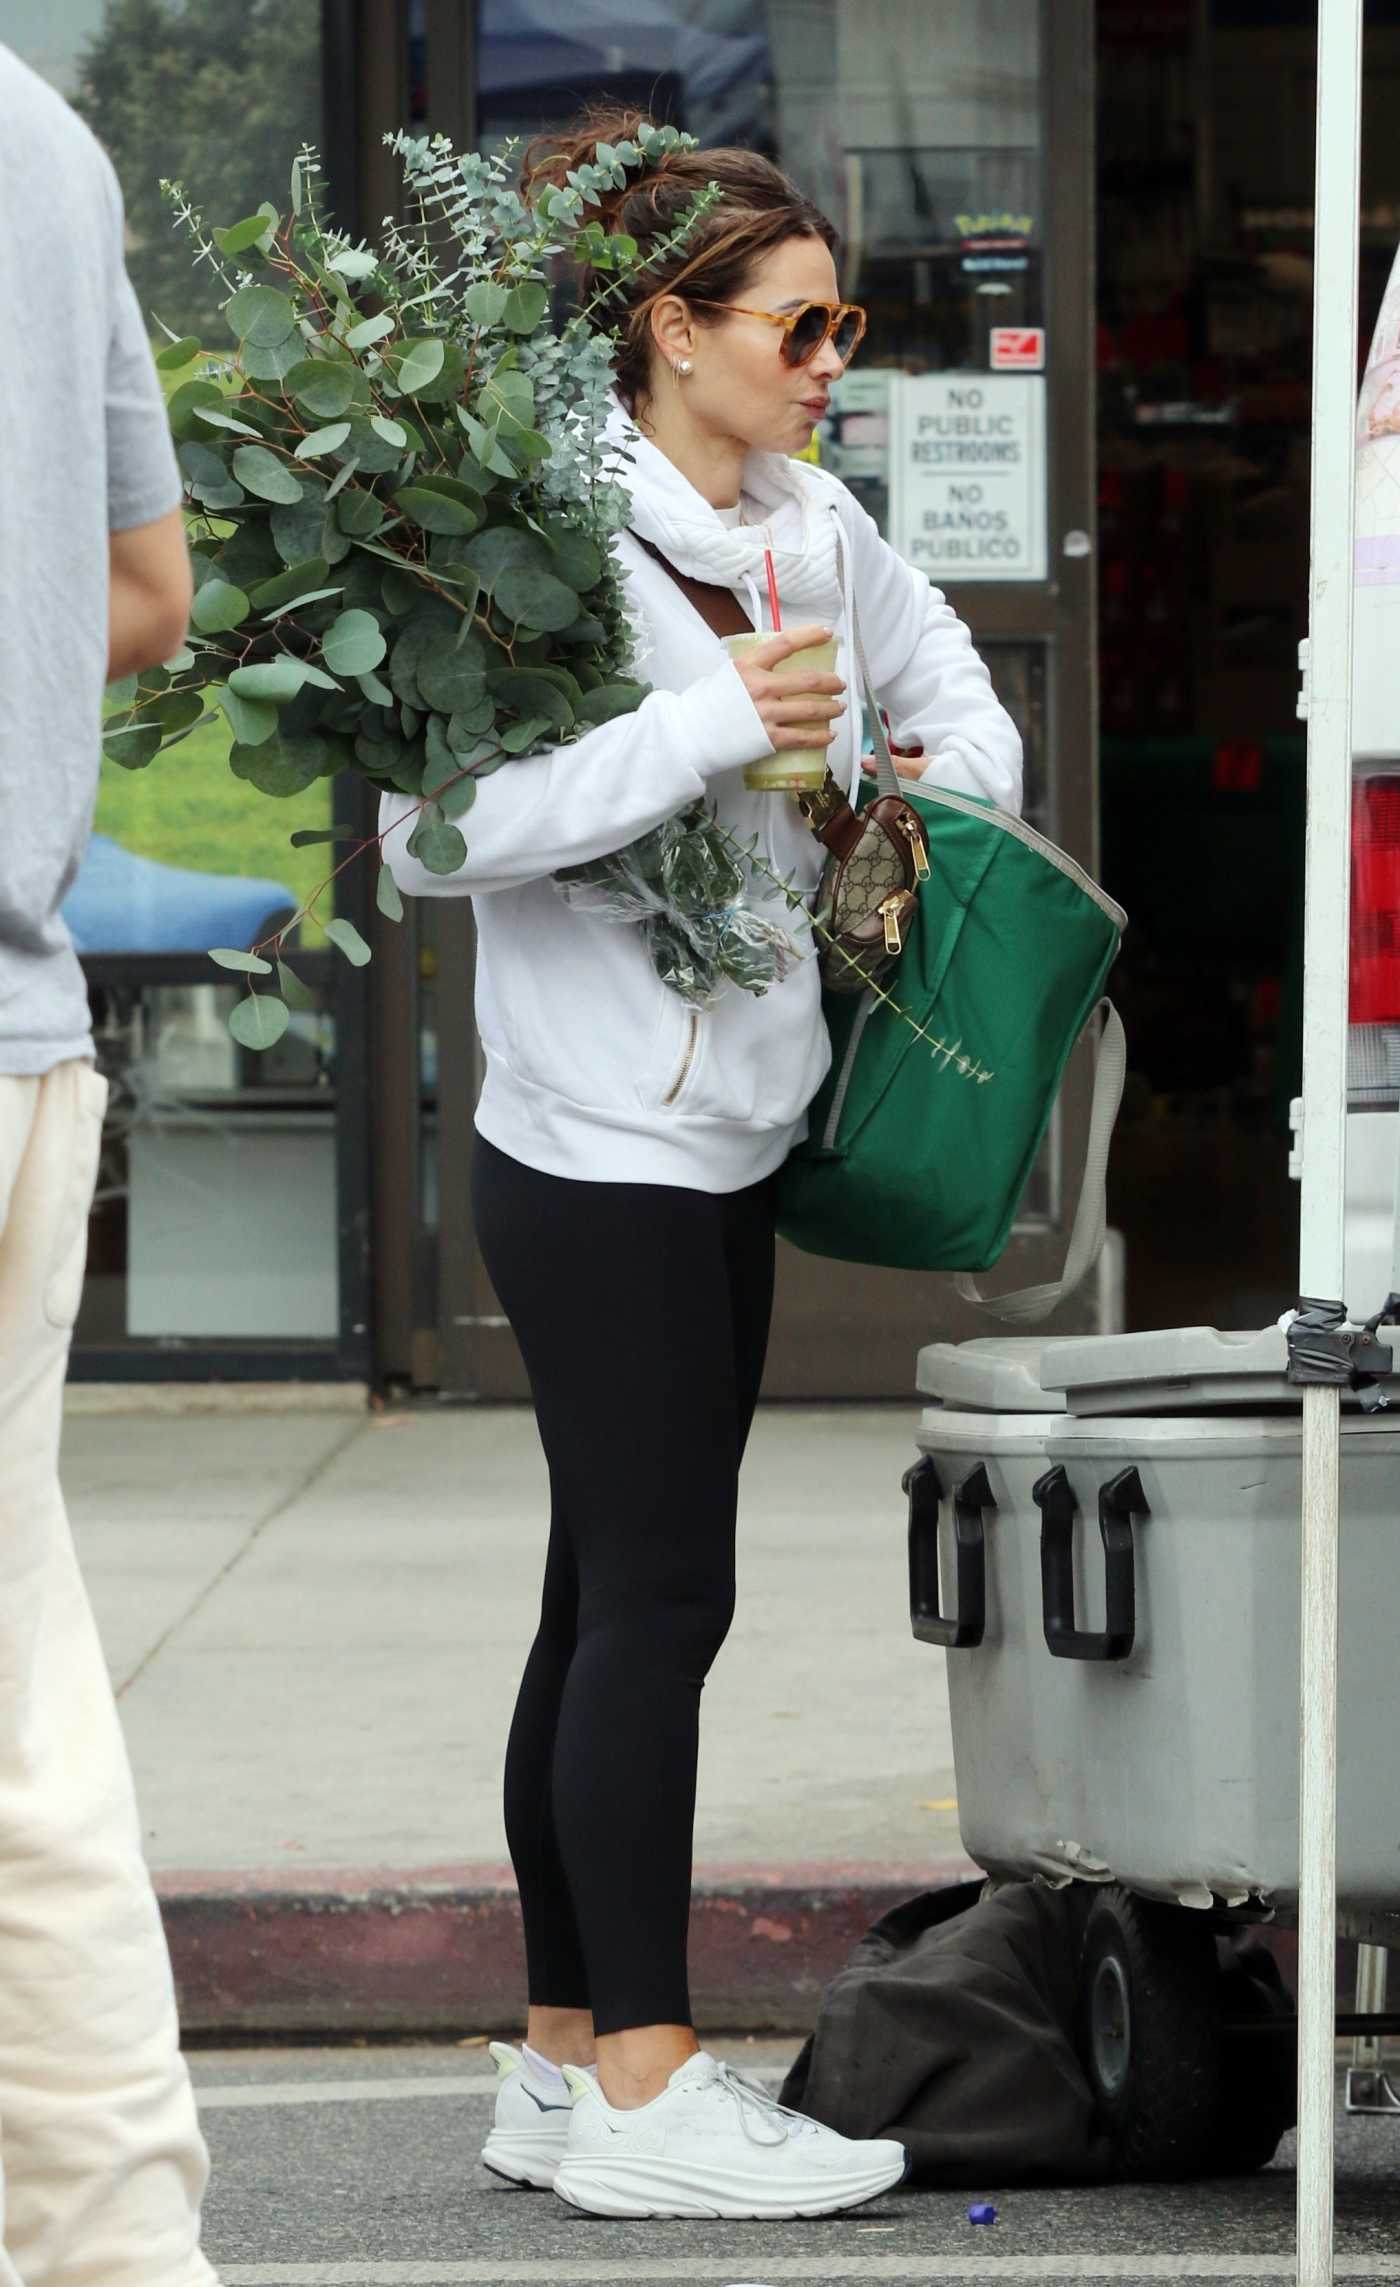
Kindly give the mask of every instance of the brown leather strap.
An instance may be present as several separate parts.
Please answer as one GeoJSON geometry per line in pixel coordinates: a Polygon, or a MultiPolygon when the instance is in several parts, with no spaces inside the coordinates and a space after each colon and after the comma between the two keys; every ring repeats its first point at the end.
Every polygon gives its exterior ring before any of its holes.
{"type": "Polygon", "coordinates": [[[630,527],[632,537],[665,570],[699,615],[717,636],[754,632],[753,624],[729,588],[702,582],[680,572],[658,547],[630,527]]]}

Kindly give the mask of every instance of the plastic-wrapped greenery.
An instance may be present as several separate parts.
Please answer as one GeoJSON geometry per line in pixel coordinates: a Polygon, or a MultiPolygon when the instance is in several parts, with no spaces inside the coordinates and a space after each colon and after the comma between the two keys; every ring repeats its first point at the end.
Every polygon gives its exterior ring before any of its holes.
{"type": "Polygon", "coordinates": [[[616,853],[555,875],[556,888],[572,907],[610,921],[642,927],[653,963],[662,981],[692,1007],[709,1007],[730,984],[758,996],[783,979],[801,954],[784,930],[745,904],[746,877],[738,848],[698,803],[616,853]]]}
{"type": "MultiPolygon", "coordinates": [[[[340,773],[417,797],[420,811],[406,846],[431,874],[452,875],[466,861],[479,784],[517,758],[579,739],[644,698],[611,537],[626,523],[631,497],[606,463],[613,345],[605,313],[622,285],[681,244],[720,193],[707,185],[648,253],[603,226],[607,195],[694,138],[648,124],[527,204],[512,184],[513,152],[456,154],[444,139],[397,136],[411,220],[385,226],[379,245],[355,245],[329,223],[315,153],[303,151],[292,170],[289,215],[272,205],[212,232],[176,184],[165,188],[200,266],[217,281],[232,348],[173,338],[157,362],[191,376],[174,387],[168,409],[187,488],[195,594],[189,643],[170,661],[114,690],[102,736],[110,760],[135,770],[176,749],[211,705],[228,718],[232,773],[268,799],[283,800],[340,773]],[[554,314],[550,286],[563,253],[603,278],[585,308],[554,314]]],[[[229,1027],[248,1048],[272,1046],[305,988],[283,954],[329,882],[259,947],[213,949],[212,960],[249,980],[229,1027]]],[[[371,950],[345,916],[324,922],[326,936],[359,965],[371,950]]],[[[377,904],[391,922],[403,916],[393,878],[380,868],[377,904]]],[[[715,923],[718,959],[748,953],[715,923]]],[[[345,828],[298,833],[297,843],[341,840],[345,828]]]]}

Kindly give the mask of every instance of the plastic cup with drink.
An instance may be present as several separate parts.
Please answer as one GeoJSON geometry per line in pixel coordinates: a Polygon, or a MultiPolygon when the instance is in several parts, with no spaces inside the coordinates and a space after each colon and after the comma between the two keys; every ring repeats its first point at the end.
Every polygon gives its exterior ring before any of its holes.
{"type": "MultiPolygon", "coordinates": [[[[829,770],[828,748],[823,744],[810,747],[787,747],[744,767],[744,784],[750,791],[799,793],[819,791],[829,770]]],[[[813,673],[835,673],[837,645],[834,637],[824,642],[800,648],[772,671],[778,679],[805,679],[813,673]]],[[[770,632],[748,631],[723,638],[727,651],[736,660],[781,632],[781,616],[771,552],[764,552],[773,625],[770,632]]]]}

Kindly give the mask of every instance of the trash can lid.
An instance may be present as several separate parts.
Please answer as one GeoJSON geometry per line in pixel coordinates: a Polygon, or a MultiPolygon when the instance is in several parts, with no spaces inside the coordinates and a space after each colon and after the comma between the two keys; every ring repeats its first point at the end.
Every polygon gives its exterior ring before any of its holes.
{"type": "Polygon", "coordinates": [[[1067,1410],[1065,1395],[1059,1387],[1046,1388],[1041,1366],[1049,1355],[1075,1345],[1067,1338],[997,1336],[954,1343],[932,1343],[919,1352],[916,1386],[921,1393],[956,1409],[1010,1413],[1062,1413],[1067,1410]]]}
{"type": "MultiPolygon", "coordinates": [[[[1301,1388],[1287,1380],[1287,1335],[1278,1325],[1250,1331],[1223,1331],[1203,1325],[1116,1335],[1069,1338],[1053,1345],[1041,1369],[1046,1387],[1064,1393],[1067,1410],[1074,1415],[1177,1412],[1223,1408],[1301,1408],[1301,1388]]],[[[1343,1404],[1356,1405],[1355,1393],[1344,1389],[1343,1404]]]]}

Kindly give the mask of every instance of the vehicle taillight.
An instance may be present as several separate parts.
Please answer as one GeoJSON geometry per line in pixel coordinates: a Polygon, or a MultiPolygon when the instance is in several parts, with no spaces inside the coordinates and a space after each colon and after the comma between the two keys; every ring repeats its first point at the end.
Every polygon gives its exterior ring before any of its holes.
{"type": "Polygon", "coordinates": [[[1352,789],[1348,1100],[1359,1108],[1400,1101],[1400,770],[1369,770],[1355,777],[1352,789]]]}

